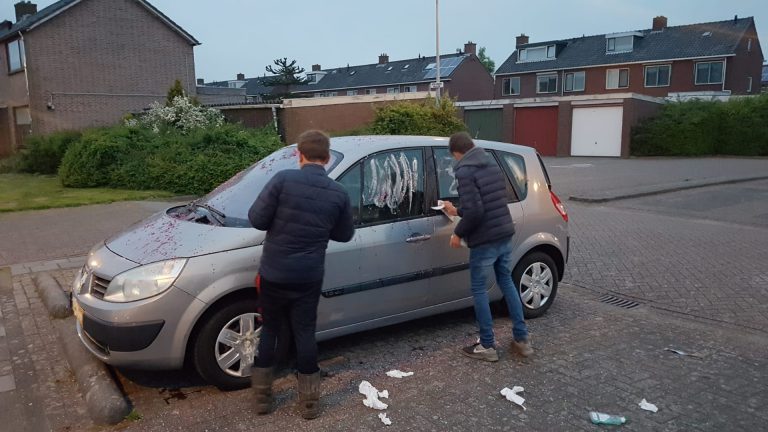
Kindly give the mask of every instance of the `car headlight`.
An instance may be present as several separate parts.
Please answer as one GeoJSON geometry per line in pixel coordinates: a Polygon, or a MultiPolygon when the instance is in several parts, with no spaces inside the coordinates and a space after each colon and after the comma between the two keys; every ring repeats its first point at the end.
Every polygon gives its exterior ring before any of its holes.
{"type": "Polygon", "coordinates": [[[186,264],[187,259],[174,259],[141,266],[127,271],[116,276],[110,283],[103,299],[112,302],[131,302],[155,296],[167,290],[177,278],[186,264]]]}

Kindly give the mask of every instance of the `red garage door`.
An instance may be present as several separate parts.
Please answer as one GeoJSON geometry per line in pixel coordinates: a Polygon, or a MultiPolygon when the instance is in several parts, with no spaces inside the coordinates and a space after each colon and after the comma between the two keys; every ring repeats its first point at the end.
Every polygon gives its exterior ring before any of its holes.
{"type": "Polygon", "coordinates": [[[555,156],[557,152],[557,140],[558,106],[546,107],[515,108],[515,116],[514,143],[534,147],[542,156],[555,156]]]}

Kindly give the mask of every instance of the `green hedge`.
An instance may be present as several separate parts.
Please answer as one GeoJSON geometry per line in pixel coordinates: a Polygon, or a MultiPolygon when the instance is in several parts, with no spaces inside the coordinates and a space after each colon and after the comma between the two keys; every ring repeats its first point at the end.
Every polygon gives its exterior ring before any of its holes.
{"type": "Polygon", "coordinates": [[[631,154],[639,156],[691,156],[714,155],[768,156],[768,95],[762,95],[757,97],[735,98],[727,102],[711,101],[693,101],[670,103],[663,107],[657,116],[647,119],[632,131],[631,154]]]}
{"type": "Polygon", "coordinates": [[[227,124],[216,128],[195,130],[185,134],[173,130],[158,134],[143,128],[121,126],[87,131],[80,140],[72,145],[65,155],[59,173],[63,185],[70,187],[92,187],[103,186],[132,189],[158,189],[176,193],[197,195],[206,193],[239,171],[261,159],[282,146],[279,137],[272,128],[246,129],[238,125],[227,124]]]}
{"type": "Polygon", "coordinates": [[[457,114],[453,100],[447,97],[442,99],[437,107],[434,99],[429,98],[422,102],[400,102],[378,108],[373,122],[370,127],[371,134],[390,135],[416,135],[439,136],[449,136],[456,132],[462,131],[467,128],[457,114]]]}
{"type": "Polygon", "coordinates": [[[23,172],[43,174],[56,174],[65,153],[69,146],[80,138],[80,132],[72,131],[62,131],[43,136],[31,136],[26,139],[25,144],[25,149],[20,153],[20,157],[18,169],[23,172]]]}

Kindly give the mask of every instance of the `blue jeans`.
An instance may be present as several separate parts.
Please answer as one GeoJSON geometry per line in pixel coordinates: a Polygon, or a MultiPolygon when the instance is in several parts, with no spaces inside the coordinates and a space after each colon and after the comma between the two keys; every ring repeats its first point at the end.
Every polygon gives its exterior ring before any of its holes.
{"type": "Polygon", "coordinates": [[[470,267],[471,289],[474,300],[474,309],[479,328],[481,345],[486,348],[494,346],[493,324],[486,286],[487,277],[492,268],[494,272],[497,284],[504,296],[513,324],[513,336],[516,341],[526,341],[528,337],[528,331],[524,319],[522,301],[511,277],[512,267],[511,257],[512,247],[511,238],[481,245],[470,249],[470,267]]]}

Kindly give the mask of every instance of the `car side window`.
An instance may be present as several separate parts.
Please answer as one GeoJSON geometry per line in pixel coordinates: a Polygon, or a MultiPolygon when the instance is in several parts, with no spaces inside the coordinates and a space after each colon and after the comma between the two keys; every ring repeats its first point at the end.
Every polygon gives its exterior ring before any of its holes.
{"type": "MultiPolygon", "coordinates": [[[[456,162],[447,148],[434,148],[433,150],[438,180],[439,199],[446,200],[450,200],[455,203],[458,196],[458,184],[453,169],[456,162]]],[[[509,203],[518,201],[515,191],[507,180],[506,184],[509,203]]],[[[490,160],[498,166],[498,163],[490,150],[485,150],[490,160]]]]}
{"type": "Polygon", "coordinates": [[[425,214],[424,171],[423,151],[419,149],[405,149],[374,154],[363,161],[363,170],[361,213],[361,224],[371,224],[420,216],[425,214]]]}
{"type": "Polygon", "coordinates": [[[525,199],[527,195],[527,191],[528,187],[527,182],[527,173],[524,158],[519,155],[506,152],[500,151],[496,153],[499,155],[502,162],[502,166],[512,183],[515,190],[521,201],[525,199]]]}
{"type": "Polygon", "coordinates": [[[354,224],[359,226],[360,220],[360,206],[362,195],[361,163],[357,163],[336,181],[343,186],[349,195],[352,211],[354,224]]]}

